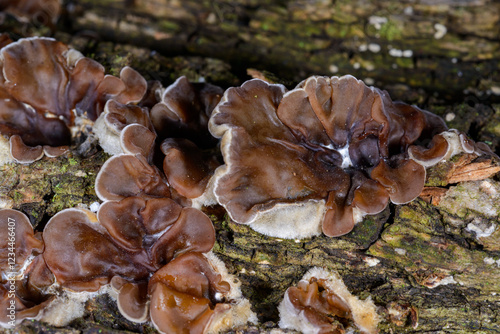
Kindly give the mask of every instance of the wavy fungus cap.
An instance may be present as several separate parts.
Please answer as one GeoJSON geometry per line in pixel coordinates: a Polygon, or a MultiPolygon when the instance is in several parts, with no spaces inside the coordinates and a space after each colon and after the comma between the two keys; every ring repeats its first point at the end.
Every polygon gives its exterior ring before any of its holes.
{"type": "Polygon", "coordinates": [[[366,300],[360,300],[349,292],[338,273],[328,271],[322,268],[314,267],[307,272],[298,284],[287,289],[283,301],[279,304],[280,319],[279,324],[280,328],[294,329],[306,334],[321,334],[325,333],[342,334],[346,332],[345,330],[354,325],[364,334],[373,334],[378,333],[377,326],[380,319],[376,311],[376,307],[369,296],[366,300]]]}
{"type": "Polygon", "coordinates": [[[163,92],[161,101],[151,108],[151,120],[161,140],[161,150],[165,155],[163,170],[171,186],[181,195],[192,200],[192,206],[197,207],[204,205],[210,205],[215,203],[209,181],[214,171],[220,164],[220,156],[217,148],[218,140],[211,135],[208,129],[208,122],[214,108],[220,100],[223,94],[222,88],[206,83],[192,83],[184,76],[179,78],[163,92]]]}
{"type": "Polygon", "coordinates": [[[105,74],[104,67],[95,61],[85,57],[77,51],[58,41],[48,38],[27,38],[6,45],[0,51],[0,133],[5,136],[19,135],[25,144],[31,146],[43,145],[62,146],[71,144],[72,132],[77,132],[80,118],[93,122],[103,110],[106,101],[113,99],[121,103],[132,103],[140,101],[146,91],[147,83],[137,72],[128,67],[123,68],[119,78],[105,74]]]}
{"type": "Polygon", "coordinates": [[[204,333],[210,322],[222,327],[254,321],[256,316],[251,312],[249,303],[242,296],[238,286],[220,261],[203,254],[210,251],[215,241],[215,230],[209,218],[201,211],[191,208],[183,208],[172,200],[167,198],[143,199],[139,197],[127,197],[120,201],[107,201],[100,208],[97,216],[87,210],[75,209],[65,209],[51,218],[42,233],[46,246],[43,257],[61,287],[79,292],[99,290],[103,285],[110,284],[117,296],[117,304],[120,311],[129,321],[144,322],[151,318],[154,324],[162,333],[184,333],[187,327],[191,333],[204,333]]]}
{"type": "Polygon", "coordinates": [[[210,117],[214,108],[218,103],[223,95],[223,91],[220,87],[205,83],[191,83],[184,75],[176,80],[173,84],[166,88],[162,96],[162,100],[151,108],[151,120],[160,138],[183,138],[188,139],[196,144],[199,148],[208,148],[216,145],[217,141],[209,132],[207,126],[210,117]]]}
{"type": "MultiPolygon", "coordinates": [[[[156,133],[149,116],[149,111],[147,108],[132,104],[123,104],[113,100],[109,100],[105,105],[104,110],[97,119],[93,126],[93,131],[99,140],[100,145],[106,153],[113,155],[124,153],[130,153],[126,146],[124,147],[123,133],[125,128],[129,126],[144,126],[148,131],[144,131],[144,135],[148,138],[152,138],[154,136],[153,140],[148,140],[153,142],[156,137],[156,133]]],[[[142,137],[137,139],[141,141],[145,141],[142,137]]],[[[125,139],[125,142],[130,142],[130,139],[125,139]]]]}
{"type": "Polygon", "coordinates": [[[138,196],[148,198],[170,197],[170,192],[168,184],[159,170],[155,166],[151,166],[143,155],[139,154],[135,155],[123,154],[114,156],[106,161],[97,175],[95,185],[95,190],[98,197],[103,201],[112,200],[120,200],[132,196],[138,196]]]}
{"type": "Polygon", "coordinates": [[[149,293],[151,297],[151,319],[156,328],[162,333],[179,333],[189,327],[191,333],[205,333],[210,322],[217,314],[228,311],[230,306],[218,298],[229,292],[230,288],[229,283],[222,280],[220,275],[213,269],[203,254],[191,252],[178,257],[156,272],[152,277],[149,283],[149,293]]]}
{"type": "Polygon", "coordinates": [[[61,0],[2,0],[0,3],[0,11],[4,11],[16,16],[21,21],[32,21],[39,24],[44,24],[48,25],[55,24],[61,12],[61,0]]]}
{"type": "Polygon", "coordinates": [[[19,324],[22,320],[36,318],[40,313],[52,300],[52,296],[45,294],[42,290],[53,283],[53,275],[49,272],[41,255],[44,245],[40,233],[35,233],[28,218],[21,212],[10,209],[1,209],[0,214],[0,273],[0,326],[10,327],[14,324],[19,324]]]}
{"type": "Polygon", "coordinates": [[[338,236],[348,233],[364,214],[377,214],[385,208],[389,199],[396,204],[409,202],[419,195],[424,185],[426,173],[424,165],[431,165],[444,158],[449,150],[447,138],[433,138],[447,129],[443,120],[429,112],[390,99],[387,92],[368,86],[351,76],[330,77],[309,77],[288,93],[282,85],[270,84],[258,79],[248,81],[240,87],[228,89],[214,112],[208,127],[214,136],[222,138],[221,147],[225,163],[215,173],[215,194],[219,203],[225,207],[234,221],[249,224],[257,231],[274,236],[291,238],[311,236],[322,231],[329,236],[338,236]],[[423,145],[432,142],[431,148],[423,145]],[[417,156],[421,159],[410,159],[417,156]]]}

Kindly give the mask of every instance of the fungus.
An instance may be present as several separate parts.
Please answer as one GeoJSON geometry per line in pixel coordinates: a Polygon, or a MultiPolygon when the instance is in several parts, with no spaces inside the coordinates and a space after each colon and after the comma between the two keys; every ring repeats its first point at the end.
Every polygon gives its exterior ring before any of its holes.
{"type": "Polygon", "coordinates": [[[186,77],[182,76],[176,80],[173,84],[166,88],[162,96],[162,100],[151,108],[151,120],[160,138],[186,138],[193,142],[200,148],[209,148],[215,146],[218,141],[212,137],[208,130],[207,124],[214,108],[220,100],[223,94],[223,90],[219,87],[210,84],[202,83],[192,83],[188,81],[186,77]]]}
{"type": "Polygon", "coordinates": [[[153,106],[151,110],[151,120],[158,134],[159,138],[164,139],[161,145],[161,149],[165,156],[163,167],[166,176],[171,186],[181,195],[192,200],[192,205],[196,207],[215,203],[210,187],[209,181],[215,169],[220,165],[218,153],[216,147],[218,140],[213,137],[208,130],[207,124],[213,110],[223,95],[223,90],[219,87],[204,83],[190,83],[186,77],[180,77],[171,85],[165,89],[160,102],[153,106]]]}
{"type": "MultiPolygon", "coordinates": [[[[215,170],[220,164],[216,156],[211,152],[203,151],[192,142],[186,139],[165,139],[161,145],[161,150],[165,155],[163,166],[163,170],[171,186],[181,195],[191,199],[200,198],[204,193],[215,170]]],[[[206,202],[206,199],[201,200],[206,202]]]]}
{"type": "MultiPolygon", "coordinates": [[[[102,111],[107,100],[114,99],[121,103],[135,103],[141,100],[146,91],[147,83],[136,71],[128,67],[123,68],[119,78],[104,74],[104,67],[95,61],[85,57],[77,51],[62,43],[49,38],[27,38],[5,45],[0,51],[0,133],[7,137],[19,135],[25,145],[32,146],[44,145],[57,147],[70,145],[74,137],[86,131],[86,124],[93,122],[102,111]],[[78,128],[83,124],[83,129],[78,128]]],[[[54,150],[64,151],[64,149],[50,149],[46,147],[45,151],[52,155],[54,150]]]]}
{"type": "Polygon", "coordinates": [[[230,288],[227,282],[221,281],[221,277],[211,268],[205,257],[198,253],[188,253],[178,257],[166,265],[154,274],[149,283],[149,293],[151,297],[151,319],[156,328],[163,333],[177,333],[188,327],[192,333],[204,333],[215,312],[223,312],[228,305],[217,303],[216,294],[223,294],[228,292],[230,288]]]}
{"type": "MultiPolygon", "coordinates": [[[[121,134],[122,130],[129,125],[135,124],[145,126],[152,134],[156,134],[149,117],[149,110],[146,108],[131,104],[123,104],[113,100],[109,100],[106,104],[103,112],[96,121],[93,127],[93,132],[95,133],[99,140],[100,145],[106,153],[113,155],[124,153],[124,148],[122,147],[121,134]]],[[[152,137],[148,133],[147,137],[152,137]]]]}
{"type": "Polygon", "coordinates": [[[140,250],[146,246],[150,247],[158,238],[160,234],[165,232],[173,224],[178,220],[182,210],[182,207],[172,200],[168,198],[155,198],[147,200],[140,197],[127,197],[119,201],[107,201],[101,205],[97,215],[99,222],[107,231],[116,243],[126,250],[131,252],[140,250]],[[153,239],[149,236],[146,241],[146,235],[157,236],[153,239]]]}
{"type": "Polygon", "coordinates": [[[151,318],[160,331],[172,333],[181,333],[187,328],[193,333],[204,333],[205,325],[212,319],[219,319],[217,326],[256,320],[250,309],[249,303],[243,299],[237,285],[221,281],[220,271],[232,280],[220,263],[212,265],[202,253],[210,251],[215,241],[215,230],[209,218],[200,211],[192,208],[183,208],[168,198],[145,199],[138,197],[130,197],[117,201],[107,201],[100,208],[97,216],[89,211],[80,209],[65,209],[50,219],[42,233],[46,246],[43,256],[48,267],[54,275],[58,284],[65,289],[73,291],[97,291],[108,283],[117,295],[117,304],[120,311],[127,319],[136,322],[144,322],[151,318]],[[181,327],[172,332],[167,322],[173,320],[164,318],[164,313],[173,315],[175,319],[188,327],[181,327]],[[173,289],[174,298],[181,298],[182,302],[163,304],[158,302],[171,295],[168,289],[173,289]],[[196,298],[207,307],[200,315],[196,298]],[[230,298],[231,305],[222,296],[230,298]],[[185,316],[194,321],[185,321],[185,316]]]}
{"type": "Polygon", "coordinates": [[[147,297],[147,284],[143,283],[138,284],[132,283],[126,283],[118,290],[117,305],[120,312],[125,318],[133,322],[140,323],[147,321],[149,318],[149,300],[147,297]]]}
{"type": "Polygon", "coordinates": [[[377,333],[377,327],[379,320],[375,306],[370,297],[363,301],[352,295],[336,272],[331,272],[316,267],[308,271],[296,286],[288,288],[282,301],[279,306],[280,318],[279,324],[280,328],[295,329],[305,334],[334,333],[345,333],[345,330],[354,324],[362,333],[369,334],[377,333]]]}
{"type": "Polygon", "coordinates": [[[134,280],[146,279],[150,270],[145,252],[141,251],[131,253],[116,243],[104,227],[97,222],[97,218],[92,212],[81,209],[65,209],[52,217],[44,228],[43,236],[46,247],[43,256],[48,267],[55,276],[59,284],[74,291],[96,291],[102,286],[109,283],[112,277],[118,275],[134,280]]]}
{"type": "Polygon", "coordinates": [[[31,21],[40,24],[40,23],[51,26],[55,24],[61,12],[61,4],[60,0],[4,0],[0,2],[0,10],[11,14],[17,17],[21,21],[31,21]]]}
{"type": "MultiPolygon", "coordinates": [[[[406,203],[418,196],[423,188],[426,174],[425,168],[451,156],[459,151],[449,151],[457,133],[448,131],[442,119],[424,110],[398,102],[392,102],[387,92],[371,87],[351,76],[327,78],[314,76],[307,79],[288,93],[283,85],[272,84],[256,79],[248,81],[240,87],[228,89],[210,118],[209,129],[215,137],[222,138],[221,149],[225,164],[216,170],[214,178],[214,192],[218,202],[224,206],[234,221],[249,225],[257,231],[276,237],[294,238],[315,235],[321,230],[328,236],[338,236],[348,233],[364,215],[380,213],[386,206],[389,199],[396,204],[406,203]],[[421,145],[430,142],[429,146],[421,145]]],[[[464,150],[467,142],[460,138],[464,150]]],[[[475,154],[482,154],[477,148],[475,154]]]]}
{"type": "Polygon", "coordinates": [[[39,146],[32,147],[25,145],[23,141],[19,135],[14,135],[9,138],[10,148],[10,152],[15,161],[19,163],[29,163],[33,162],[42,158],[44,154],[44,150],[42,146],[38,145],[39,146]]]}
{"type": "Polygon", "coordinates": [[[188,328],[190,333],[200,333],[219,332],[247,322],[256,322],[256,316],[250,309],[249,303],[242,298],[238,286],[233,283],[234,278],[227,274],[225,268],[221,269],[221,262],[212,255],[205,256],[197,252],[190,252],[178,256],[154,274],[149,283],[149,293],[151,297],[150,312],[152,321],[156,329],[163,333],[184,333],[188,328]]]}
{"type": "Polygon", "coordinates": [[[39,233],[35,233],[27,217],[21,212],[11,209],[1,209],[0,214],[0,235],[1,239],[0,252],[0,270],[1,274],[0,281],[0,325],[4,327],[11,327],[18,324],[23,320],[36,318],[40,313],[54,298],[42,291],[53,283],[53,278],[40,255],[44,246],[39,233]]]}
{"type": "Polygon", "coordinates": [[[154,147],[156,135],[147,128],[142,125],[138,124],[130,124],[123,129],[120,135],[120,142],[124,153],[134,155],[138,154],[144,156],[150,163],[152,160],[154,151],[154,147]]]}
{"type": "Polygon", "coordinates": [[[96,178],[95,189],[97,195],[102,201],[111,200],[120,200],[127,197],[136,196],[147,198],[171,197],[168,185],[166,181],[160,172],[156,167],[149,165],[148,161],[141,155],[128,155],[124,154],[115,156],[107,160],[101,168],[96,178]]]}

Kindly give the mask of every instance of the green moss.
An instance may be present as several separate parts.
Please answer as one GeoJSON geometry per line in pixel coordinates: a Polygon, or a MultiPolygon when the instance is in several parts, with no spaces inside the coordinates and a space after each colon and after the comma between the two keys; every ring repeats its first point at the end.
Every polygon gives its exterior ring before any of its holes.
{"type": "MultiPolygon", "coordinates": [[[[446,181],[451,169],[453,165],[453,161],[448,160],[448,161],[438,163],[437,165],[433,166],[427,170],[427,174],[426,179],[425,186],[432,187],[446,186],[449,183],[446,181]]],[[[459,156],[455,156],[454,158],[459,156]]]]}
{"type": "Polygon", "coordinates": [[[178,32],[180,29],[179,25],[176,23],[172,21],[168,20],[161,20],[158,26],[160,30],[160,31],[167,32],[178,32]]]}
{"type": "Polygon", "coordinates": [[[384,38],[389,41],[392,41],[396,39],[400,39],[402,35],[402,31],[403,27],[398,24],[398,23],[391,20],[389,20],[381,26],[379,31],[380,37],[384,38]]]}

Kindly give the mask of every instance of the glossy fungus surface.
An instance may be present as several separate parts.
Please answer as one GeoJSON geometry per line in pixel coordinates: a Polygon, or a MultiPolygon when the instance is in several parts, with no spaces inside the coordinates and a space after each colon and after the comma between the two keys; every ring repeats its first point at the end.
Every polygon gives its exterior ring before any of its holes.
{"type": "Polygon", "coordinates": [[[173,84],[166,88],[159,103],[155,104],[151,110],[151,119],[161,141],[161,150],[165,155],[163,166],[163,170],[171,186],[181,195],[190,199],[194,199],[193,205],[197,206],[214,203],[209,183],[214,171],[220,164],[217,146],[218,140],[212,136],[208,130],[208,122],[213,110],[223,95],[223,91],[220,87],[205,83],[193,83],[188,81],[186,77],[180,77],[173,84]]]}
{"type": "Polygon", "coordinates": [[[188,139],[196,144],[199,148],[209,148],[215,146],[218,141],[209,133],[207,124],[214,108],[220,100],[223,94],[222,88],[206,83],[190,83],[186,77],[182,76],[165,89],[160,102],[153,106],[151,110],[151,120],[160,138],[183,138],[188,139]]]}
{"type": "Polygon", "coordinates": [[[10,209],[1,209],[0,214],[0,235],[1,239],[0,250],[0,326],[11,327],[17,325],[25,319],[32,319],[37,317],[43,308],[49,304],[53,297],[44,290],[53,283],[53,277],[46,265],[41,255],[44,249],[44,244],[39,233],[35,233],[27,217],[21,212],[10,209]]]}
{"type": "Polygon", "coordinates": [[[61,11],[61,0],[2,0],[0,3],[0,10],[11,14],[17,17],[21,21],[31,21],[37,24],[43,24],[51,26],[56,23],[61,11]]]}
{"type": "Polygon", "coordinates": [[[221,146],[225,164],[216,171],[215,194],[219,203],[223,205],[236,222],[249,224],[256,230],[270,235],[289,238],[310,236],[321,231],[329,236],[338,236],[348,233],[365,214],[377,214],[385,208],[389,200],[398,204],[409,202],[419,195],[424,185],[426,173],[424,166],[434,164],[445,156],[449,146],[448,141],[438,136],[448,129],[443,120],[428,112],[406,104],[392,101],[386,92],[366,85],[352,76],[338,77],[311,77],[299,84],[295,89],[288,91],[282,86],[256,79],[248,81],[240,87],[228,89],[213,113],[209,126],[213,135],[222,139],[221,146]]]}
{"type": "Polygon", "coordinates": [[[122,154],[108,159],[102,167],[97,176],[96,181],[95,190],[98,197],[103,201],[110,200],[118,200],[133,196],[140,196],[146,198],[170,197],[170,192],[168,184],[161,172],[156,167],[149,164],[145,157],[139,154],[135,155],[122,154]]]}
{"type": "MultiPolygon", "coordinates": [[[[128,67],[123,68],[120,74],[120,78],[105,74],[104,67],[95,61],[85,57],[77,51],[58,41],[48,38],[28,38],[4,45],[0,52],[0,133],[7,137],[18,135],[24,144],[29,146],[48,145],[53,147],[71,145],[73,136],[85,129],[79,129],[82,118],[92,123],[99,116],[108,100],[113,99],[120,103],[134,103],[140,101],[146,92],[147,84],[140,74],[128,67]]],[[[22,159],[17,161],[30,162],[22,159]]]]}
{"type": "Polygon", "coordinates": [[[196,333],[204,333],[209,326],[211,320],[219,313],[223,313],[230,309],[230,305],[222,303],[218,296],[222,296],[230,291],[229,283],[221,280],[221,277],[202,254],[192,252],[179,256],[154,274],[149,283],[149,292],[151,296],[151,319],[156,328],[163,333],[178,333],[187,328],[196,333]]]}

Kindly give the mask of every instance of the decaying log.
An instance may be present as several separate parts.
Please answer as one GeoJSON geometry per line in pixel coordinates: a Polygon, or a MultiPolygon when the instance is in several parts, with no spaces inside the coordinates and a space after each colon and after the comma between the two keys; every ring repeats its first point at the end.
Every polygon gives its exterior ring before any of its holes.
{"type": "MultiPolygon", "coordinates": [[[[428,187],[440,193],[440,202],[431,204],[419,199],[405,205],[397,206],[392,205],[376,216],[368,216],[348,235],[338,238],[321,236],[300,240],[286,240],[262,236],[246,226],[232,223],[220,206],[204,208],[216,226],[217,242],[214,250],[242,283],[243,294],[249,298],[263,325],[240,328],[238,333],[270,333],[278,319],[277,305],[281,300],[287,287],[295,283],[310,267],[317,266],[337,270],[352,293],[363,299],[372,296],[382,320],[379,326],[381,333],[483,333],[500,330],[497,315],[500,311],[500,220],[500,182],[489,179],[452,184],[444,183],[444,187],[428,187]]],[[[43,159],[30,165],[7,164],[0,168],[0,177],[4,204],[23,210],[39,230],[55,211],[76,205],[88,205],[97,199],[93,190],[95,175],[107,157],[100,152],[85,158],[71,156],[43,159]]],[[[71,323],[63,332],[72,333],[82,330],[87,332],[110,331],[120,334],[124,331],[149,332],[152,328],[143,324],[132,324],[119,314],[114,300],[104,294],[87,302],[85,316],[71,323]]],[[[450,171],[477,166],[477,161],[465,156],[460,156],[453,162],[445,162],[429,169],[428,186],[439,168],[441,175],[451,175],[450,171]]],[[[26,320],[19,329],[21,333],[44,330],[50,333],[61,332],[61,329],[26,320]]],[[[490,169],[498,165],[498,159],[484,159],[479,165],[484,169],[486,161],[490,161],[490,169]]]]}
{"type": "Polygon", "coordinates": [[[176,1],[166,0],[129,2],[121,0],[104,1],[82,0],[72,6],[66,21],[74,33],[91,32],[99,39],[132,44],[154,50],[166,55],[189,54],[221,59],[231,64],[235,72],[243,73],[249,67],[273,71],[278,77],[293,82],[299,81],[311,74],[351,74],[381,87],[394,86],[394,90],[400,89],[402,84],[450,96],[462,96],[465,90],[480,90],[487,94],[500,95],[500,71],[498,67],[500,26],[500,4],[493,0],[458,1],[454,0],[428,1],[345,1],[341,0],[309,1],[296,0],[292,1],[239,0],[198,1],[194,0],[176,1]]]}
{"type": "MultiPolygon", "coordinates": [[[[290,88],[310,74],[333,75],[350,74],[388,91],[393,98],[416,104],[444,117],[449,126],[471,134],[474,140],[486,141],[498,154],[500,147],[500,4],[495,0],[387,1],[267,1],[263,0],[171,1],[82,0],[73,2],[65,1],[65,11],[54,32],[44,27],[22,24],[7,16],[0,24],[0,29],[15,38],[37,35],[51,35],[104,64],[108,72],[116,75],[123,66],[131,65],[149,79],[159,79],[165,87],[182,74],[194,81],[203,80],[226,87],[238,85],[248,78],[246,69],[255,68],[249,75],[260,75],[269,80],[286,84],[290,88]]],[[[302,240],[282,240],[261,235],[244,226],[231,222],[221,207],[204,208],[216,226],[217,242],[214,250],[241,282],[244,295],[249,298],[261,325],[235,329],[234,333],[276,333],[278,317],[277,306],[288,286],[295,284],[310,267],[319,266],[337,270],[352,293],[362,299],[372,297],[382,318],[380,333],[500,333],[500,200],[499,163],[497,159],[464,154],[429,169],[426,187],[418,200],[402,206],[391,205],[377,216],[368,216],[348,235],[338,238],[320,236],[302,240]]],[[[98,152],[84,157],[74,154],[54,159],[45,158],[28,166],[11,164],[0,167],[0,204],[4,207],[13,207],[26,213],[39,231],[53,214],[67,207],[86,206],[97,200],[93,187],[96,174],[108,156],[98,152]]],[[[134,324],[119,315],[115,301],[105,295],[87,301],[85,315],[63,328],[56,328],[37,321],[25,321],[17,330],[21,333],[97,333],[154,332],[148,324],[134,324]]]]}

